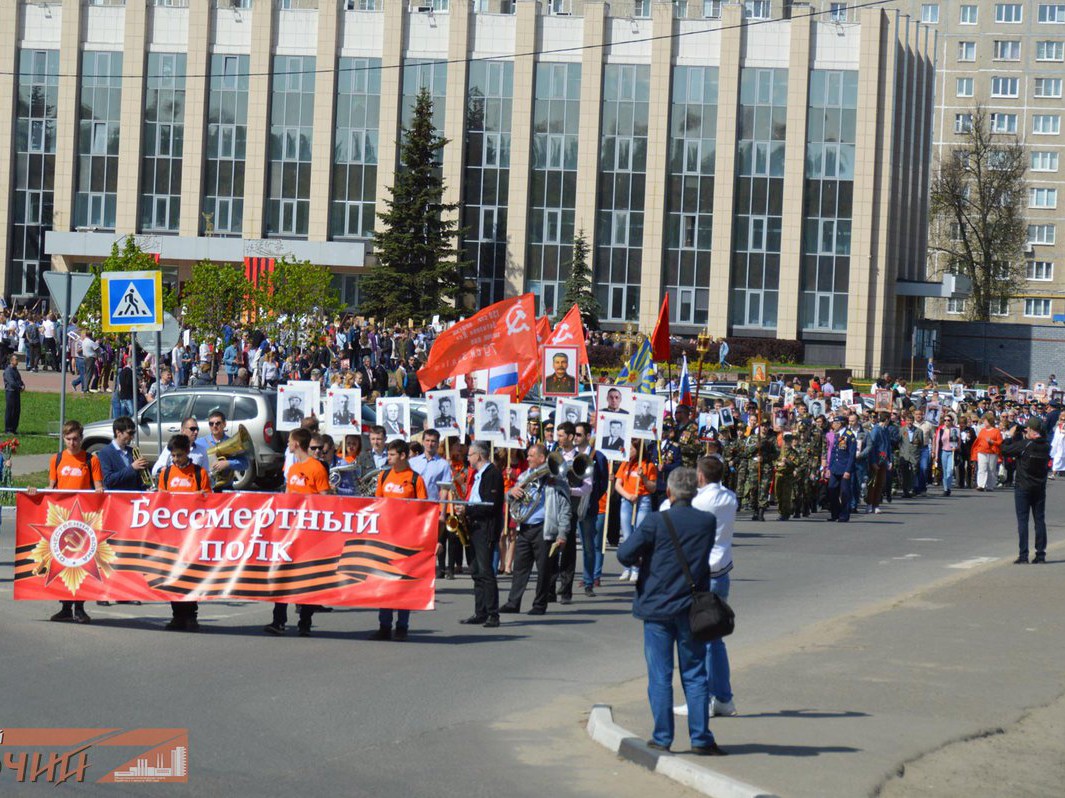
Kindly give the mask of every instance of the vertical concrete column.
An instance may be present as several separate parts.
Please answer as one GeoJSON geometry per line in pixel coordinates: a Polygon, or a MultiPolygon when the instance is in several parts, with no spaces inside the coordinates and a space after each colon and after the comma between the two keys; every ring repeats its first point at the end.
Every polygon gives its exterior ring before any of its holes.
{"type": "Polygon", "coordinates": [[[800,272],[802,264],[803,206],[806,137],[808,108],[809,72],[811,65],[811,30],[814,19],[800,18],[791,21],[785,154],[785,169],[782,208],[782,226],[777,325],[777,337],[781,339],[798,339],[798,321],[800,297],[800,272]]]}
{"type": "Polygon", "coordinates": [[[272,3],[256,3],[252,10],[243,12],[246,21],[250,13],[252,26],[249,72],[252,76],[249,84],[243,223],[243,239],[261,239],[265,230],[265,216],[268,180],[268,146],[270,131],[270,101],[272,88],[275,15],[272,3]]]}
{"type": "MultiPolygon", "coordinates": [[[[450,0],[448,53],[447,94],[448,101],[445,110],[444,135],[449,141],[443,152],[442,174],[445,185],[443,203],[459,203],[463,195],[463,172],[465,161],[465,121],[467,109],[466,94],[469,69],[467,59],[470,53],[470,28],[473,23],[473,12],[470,0],[450,0]]],[[[457,219],[460,215],[457,209],[452,215],[457,219]]]]}
{"type": "Polygon", "coordinates": [[[743,6],[729,4],[722,7],[718,102],[715,178],[708,325],[708,333],[715,338],[728,335],[732,252],[733,248],[733,211],[735,190],[741,54],[743,49],[743,6]]]}
{"type": "MultiPolygon", "coordinates": [[[[80,90],[82,6],[80,0],[65,0],[62,7],[56,142],[56,174],[69,176],[55,182],[53,200],[53,231],[72,231],[74,227],[74,196],[77,184],[78,119],[80,90]]],[[[61,269],[61,265],[53,255],[53,268],[61,269]]]]}
{"type": "Polygon", "coordinates": [[[538,3],[534,0],[518,0],[516,6],[516,22],[514,76],[511,128],[511,154],[508,198],[508,246],[505,276],[505,296],[514,296],[523,292],[525,283],[525,267],[528,237],[529,191],[530,181],[535,69],[536,60],[532,54],[536,49],[538,14],[538,3]]]}
{"type": "Polygon", "coordinates": [[[335,113],[338,77],[336,70],[338,63],[338,37],[340,29],[340,16],[343,4],[338,0],[319,0],[316,61],[314,112],[314,127],[312,151],[310,211],[308,241],[327,241],[329,236],[331,184],[335,130],[335,113]]]}
{"type": "Polygon", "coordinates": [[[385,201],[391,198],[389,190],[394,181],[398,157],[398,147],[403,57],[406,47],[406,17],[408,5],[405,1],[384,3],[384,29],[382,59],[378,153],[378,164],[376,194],[376,207],[379,212],[385,210],[385,201]]]}
{"type": "Polygon", "coordinates": [[[862,374],[871,366],[872,338],[875,333],[872,283],[876,280],[875,272],[886,264],[891,199],[882,196],[889,186],[894,142],[894,93],[897,49],[888,28],[886,15],[876,8],[861,11],[858,101],[856,120],[856,145],[848,310],[848,323],[844,366],[862,374]]]}
{"type": "Polygon", "coordinates": [[[209,106],[210,43],[213,18],[210,0],[189,0],[189,12],[183,153],[182,162],[181,211],[179,231],[182,237],[195,237],[203,227],[202,218],[202,193],[207,125],[207,110],[209,106]]]}
{"type": "Polygon", "coordinates": [[[134,2],[126,4],[124,16],[124,28],[121,107],[121,131],[119,147],[118,182],[116,209],[116,233],[120,235],[138,232],[140,198],[141,150],[145,101],[145,70],[147,54],[147,4],[134,2]]]}
{"type": "MultiPolygon", "coordinates": [[[[0,118],[7,121],[0,126],[0,153],[4,154],[0,170],[0,252],[5,255],[4,263],[9,264],[10,241],[14,179],[14,127],[15,123],[18,71],[18,40],[20,3],[10,3],[0,6],[0,118]]],[[[9,267],[5,265],[0,271],[0,295],[6,295],[9,290],[9,267]]]]}
{"type": "Polygon", "coordinates": [[[649,102],[644,233],[642,257],[639,329],[650,333],[656,322],[661,300],[665,243],[667,191],[669,179],[668,168],[672,78],[671,70],[674,39],[668,35],[673,29],[673,4],[666,2],[655,2],[652,7],[652,27],[650,32],[654,37],[651,48],[650,85],[652,89],[649,102]]]}
{"type": "Polygon", "coordinates": [[[575,209],[575,234],[583,230],[594,257],[596,243],[597,195],[601,140],[601,116],[606,24],[607,4],[601,0],[590,0],[583,5],[583,40],[581,86],[577,181],[575,209]]]}

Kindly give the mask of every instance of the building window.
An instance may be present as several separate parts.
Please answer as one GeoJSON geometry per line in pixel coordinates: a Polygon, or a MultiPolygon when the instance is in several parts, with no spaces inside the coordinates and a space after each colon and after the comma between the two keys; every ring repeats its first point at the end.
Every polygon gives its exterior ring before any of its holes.
{"type": "Polygon", "coordinates": [[[1003,113],[999,112],[990,114],[990,128],[992,133],[1016,133],[1017,129],[1017,114],[1003,113]]]}
{"type": "Polygon", "coordinates": [[[1028,224],[1028,243],[1034,245],[1051,245],[1055,244],[1056,234],[1055,224],[1028,224]]]}
{"type": "Polygon", "coordinates": [[[202,228],[205,233],[225,235],[241,234],[244,200],[244,182],[247,130],[247,113],[249,82],[249,56],[217,55],[211,57],[209,88],[206,153],[204,179],[204,199],[201,211],[202,228]]]}
{"type": "Polygon", "coordinates": [[[1004,317],[1009,315],[1009,301],[1005,298],[994,298],[989,301],[989,313],[993,316],[1004,317]]]}
{"type": "Polygon", "coordinates": [[[1047,188],[1029,188],[1029,207],[1034,208],[1051,209],[1056,208],[1057,189],[1047,188]]]}
{"type": "Polygon", "coordinates": [[[991,96],[1001,98],[1013,98],[1018,96],[1019,90],[1019,82],[1018,78],[996,76],[991,78],[991,96]]]}
{"type": "Polygon", "coordinates": [[[1065,24],[1065,4],[1040,4],[1038,7],[1038,23],[1065,24]]]}
{"type": "Polygon", "coordinates": [[[974,79],[970,77],[956,78],[956,97],[972,97],[974,89],[974,79]]]}
{"type": "Polygon", "coordinates": [[[186,58],[185,53],[166,53],[150,52],[147,59],[148,71],[145,92],[145,98],[140,224],[142,230],[177,232],[180,221],[181,184],[184,123],[186,58]]]}
{"type": "Polygon", "coordinates": [[[995,21],[999,23],[1021,23],[1023,19],[1023,5],[1019,3],[1001,3],[995,5],[995,21]]]}
{"type": "Polygon", "coordinates": [[[958,61],[969,62],[975,61],[976,57],[976,43],[971,41],[962,41],[958,43],[958,61]]]}
{"type": "Polygon", "coordinates": [[[549,0],[548,10],[550,15],[560,15],[567,16],[572,14],[572,0],[549,0]]]}
{"type": "Polygon", "coordinates": [[[954,315],[960,315],[965,313],[966,301],[964,298],[948,298],[946,310],[947,314],[954,315]]]}
{"type": "Polygon", "coordinates": [[[965,25],[976,25],[978,21],[978,5],[960,5],[960,16],[959,23],[965,25]]]}
{"type": "Polygon", "coordinates": [[[840,23],[846,22],[848,18],[847,7],[847,3],[843,2],[832,2],[830,5],[830,10],[829,17],[830,21],[840,23]]]}
{"type": "Polygon", "coordinates": [[[378,167],[380,82],[380,59],[342,57],[338,62],[336,113],[330,231],[334,238],[369,238],[373,235],[376,207],[376,186],[378,167]]]}
{"type": "Polygon", "coordinates": [[[1057,135],[1060,131],[1060,115],[1054,114],[1035,114],[1033,117],[1033,133],[1043,135],[1057,135]]]}
{"type": "Polygon", "coordinates": [[[81,107],[77,188],[75,200],[75,226],[113,230],[116,222],[119,134],[119,126],[121,115],[122,53],[85,51],[82,55],[81,96],[81,107]]]}
{"type": "Polygon", "coordinates": [[[1036,60],[1058,62],[1065,60],[1065,42],[1049,40],[1036,42],[1036,60]]]}
{"type": "Polygon", "coordinates": [[[938,3],[936,4],[921,4],[921,22],[928,24],[938,24],[940,7],[938,3]]]}
{"type": "Polygon", "coordinates": [[[751,19],[770,19],[771,15],[771,4],[770,0],[745,0],[744,5],[745,17],[751,19]]]}
{"type": "Polygon", "coordinates": [[[994,40],[994,59],[1006,61],[1019,61],[1021,53],[1021,45],[1019,40],[994,40]]]}
{"type": "Polygon", "coordinates": [[[270,133],[267,228],[268,235],[297,237],[308,235],[310,201],[311,161],[314,115],[315,58],[311,56],[287,56],[275,55],[273,61],[273,83],[271,95],[271,122],[270,133]]]}
{"type": "Polygon", "coordinates": [[[639,18],[641,19],[650,18],[651,14],[651,4],[650,0],[635,0],[633,14],[634,18],[639,18]]]}
{"type": "Polygon", "coordinates": [[[1057,152],[1045,151],[1031,151],[1031,170],[1042,172],[1057,172],[1059,155],[1057,152]]]}
{"type": "Polygon", "coordinates": [[[1026,271],[1026,279],[1030,281],[1053,281],[1054,262],[1044,261],[1028,261],[1026,271]]]}
{"type": "Polygon", "coordinates": [[[710,19],[718,19],[721,15],[722,0],[704,0],[703,5],[703,17],[710,19]]]}
{"type": "Polygon", "coordinates": [[[1052,300],[1047,298],[1026,298],[1024,305],[1024,316],[1034,318],[1049,318],[1052,314],[1052,300]]]}
{"type": "Polygon", "coordinates": [[[958,134],[966,134],[972,131],[972,113],[960,113],[955,115],[954,126],[954,132],[958,134]]]}
{"type": "Polygon", "coordinates": [[[1039,98],[1062,98],[1062,78],[1044,78],[1034,78],[1034,97],[1039,98]]]}

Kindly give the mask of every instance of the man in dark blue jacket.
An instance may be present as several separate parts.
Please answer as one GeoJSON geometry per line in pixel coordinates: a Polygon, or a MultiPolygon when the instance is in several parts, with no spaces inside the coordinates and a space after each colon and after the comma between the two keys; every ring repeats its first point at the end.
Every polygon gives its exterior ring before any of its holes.
{"type": "Polygon", "coordinates": [[[602,541],[605,533],[604,520],[599,512],[600,499],[607,490],[609,477],[609,467],[604,455],[592,447],[592,428],[589,422],[580,422],[575,425],[575,444],[579,452],[592,458],[594,468],[592,490],[588,498],[585,514],[578,521],[578,529],[581,537],[583,556],[583,573],[582,578],[585,595],[589,597],[595,597],[594,588],[600,585],[603,565],[602,541]]]}
{"type": "Polygon", "coordinates": [[[852,479],[855,470],[857,443],[856,437],[850,429],[843,426],[841,419],[837,418],[832,422],[835,434],[832,446],[829,450],[829,480],[828,489],[830,505],[830,521],[848,522],[850,518],[852,479]]]}
{"type": "Polygon", "coordinates": [[[695,469],[680,466],[668,477],[667,492],[672,507],[666,512],[650,514],[618,549],[618,559],[625,568],[638,567],[639,573],[633,605],[633,615],[644,621],[644,648],[648,671],[648,693],[655,730],[647,746],[657,750],[669,750],[674,737],[673,692],[673,647],[677,649],[682,683],[689,712],[688,719],[692,753],[719,757],[726,754],[716,743],[708,725],[709,704],[706,665],[706,644],[694,640],[689,621],[693,589],[679,558],[683,556],[697,591],[709,591],[709,555],[715,539],[716,521],[713,515],[693,508],[690,504],[698,489],[695,469]],[[676,542],[670,532],[670,523],[676,536],[676,542]]]}
{"type": "Polygon", "coordinates": [[[135,458],[130,445],[134,437],[135,423],[129,416],[120,416],[113,421],[113,443],[97,452],[106,490],[142,491],[146,488],[142,473],[152,465],[145,457],[135,458]]]}

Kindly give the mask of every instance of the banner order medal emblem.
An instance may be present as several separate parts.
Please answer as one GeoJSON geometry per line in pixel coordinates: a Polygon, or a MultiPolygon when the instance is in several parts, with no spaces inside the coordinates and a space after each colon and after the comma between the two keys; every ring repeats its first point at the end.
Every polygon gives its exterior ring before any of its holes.
{"type": "Polygon", "coordinates": [[[33,529],[42,537],[31,553],[30,558],[36,565],[34,573],[38,575],[46,572],[45,586],[59,577],[74,596],[84,580],[90,575],[100,582],[110,574],[110,565],[117,557],[106,539],[110,534],[102,530],[102,514],[98,512],[83,512],[76,501],[70,509],[49,503],[45,524],[32,524],[33,529]]]}

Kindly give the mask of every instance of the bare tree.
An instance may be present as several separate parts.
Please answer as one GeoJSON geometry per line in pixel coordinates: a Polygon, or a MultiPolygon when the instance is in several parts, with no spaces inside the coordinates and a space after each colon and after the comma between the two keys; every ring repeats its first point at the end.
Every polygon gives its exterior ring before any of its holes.
{"type": "Polygon", "coordinates": [[[967,276],[972,282],[972,292],[966,309],[970,320],[988,321],[996,307],[1018,295],[1025,278],[1024,248],[1027,240],[1027,222],[1025,211],[1028,191],[1026,177],[1029,156],[1027,148],[1016,135],[992,132],[991,117],[981,105],[971,110],[964,138],[943,156],[932,182],[930,202],[931,228],[930,249],[944,256],[937,259],[940,269],[967,276]]]}

